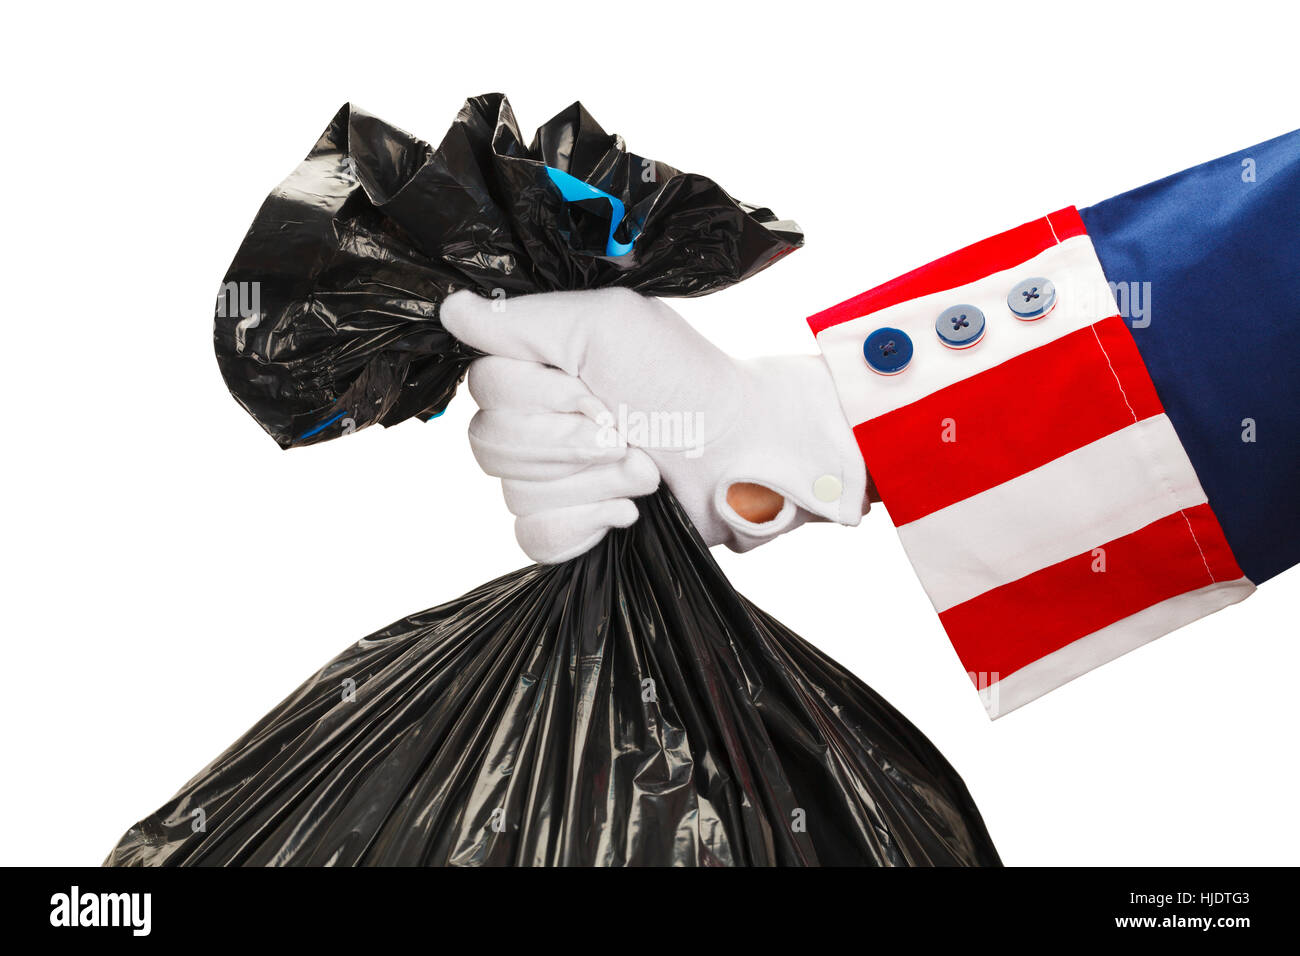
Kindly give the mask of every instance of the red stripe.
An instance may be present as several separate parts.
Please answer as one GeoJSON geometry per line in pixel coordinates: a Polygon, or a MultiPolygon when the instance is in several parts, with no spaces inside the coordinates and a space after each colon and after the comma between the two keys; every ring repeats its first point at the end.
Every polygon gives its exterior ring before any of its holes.
{"type": "Polygon", "coordinates": [[[1120,317],[1112,317],[1060,338],[853,428],[869,472],[894,523],[900,526],[1007,481],[1136,422],[1164,411],[1128,328],[1120,317]]]}
{"type": "Polygon", "coordinates": [[[968,246],[810,317],[808,321],[814,335],[830,327],[889,307],[914,298],[958,287],[1020,264],[1068,238],[1087,233],[1075,207],[1071,206],[968,246]]]}
{"type": "Polygon", "coordinates": [[[1105,572],[1093,571],[1097,558],[1091,550],[994,589],[939,614],[952,643],[969,674],[985,675],[982,683],[1001,678],[1054,651],[1155,604],[1214,583],[1235,580],[1242,576],[1208,503],[1171,514],[1135,532],[1100,546],[1104,550],[1105,572]]]}

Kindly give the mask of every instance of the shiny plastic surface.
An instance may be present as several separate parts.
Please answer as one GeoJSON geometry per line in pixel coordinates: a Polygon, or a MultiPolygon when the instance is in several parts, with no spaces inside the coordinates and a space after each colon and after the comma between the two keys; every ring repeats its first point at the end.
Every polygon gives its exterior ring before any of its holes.
{"type": "Polygon", "coordinates": [[[711,292],[747,278],[803,243],[797,224],[778,221],[770,211],[735,201],[713,181],[628,152],[621,138],[606,132],[576,103],[542,126],[526,147],[505,97],[491,94],[469,99],[437,149],[352,106],[343,106],[305,160],[264,202],[230,267],[218,295],[214,339],[220,368],[233,395],[282,447],[316,443],[377,423],[391,425],[415,416],[426,420],[444,410],[474,353],[446,333],[438,320],[438,302],[460,287],[495,296],[619,285],[657,296],[692,296],[711,292]],[[551,171],[566,173],[598,189],[589,199],[566,200],[551,171]],[[615,209],[625,210],[621,223],[610,222],[615,209]]]}
{"type": "Polygon", "coordinates": [[[131,828],[106,861],[111,865],[938,865],[999,863],[992,843],[961,779],[923,735],[868,687],[735,592],[671,496],[664,490],[641,500],[642,520],[569,563],[518,570],[439,607],[413,615],[363,639],[319,671],[157,812],[131,828]],[[195,810],[203,810],[206,832],[193,832],[195,810]]]}

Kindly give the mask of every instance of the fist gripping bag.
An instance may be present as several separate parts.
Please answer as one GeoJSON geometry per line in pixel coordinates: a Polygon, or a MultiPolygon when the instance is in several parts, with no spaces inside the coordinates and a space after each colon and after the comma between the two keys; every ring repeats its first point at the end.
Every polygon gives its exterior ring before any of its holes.
{"type": "MultiPolygon", "coordinates": [[[[998,856],[962,780],[924,736],[876,693],[733,590],[666,487],[640,501],[641,520],[564,565],[527,567],[367,636],[325,666],[153,814],[131,828],[105,861],[113,865],[994,865],[998,856]],[[204,811],[203,833],[191,827],[196,810],[204,811]]],[[[748,277],[803,242],[796,226],[733,200],[714,183],[632,155],[576,104],[541,128],[526,148],[503,96],[470,99],[438,149],[345,106],[299,168],[267,199],[234,261],[217,305],[216,350],[228,386],[243,405],[283,447],[312,443],[370,424],[433,417],[448,403],[472,354],[438,325],[438,303],[451,291],[468,286],[489,295],[618,284],[656,295],[701,295],[748,277]]]]}

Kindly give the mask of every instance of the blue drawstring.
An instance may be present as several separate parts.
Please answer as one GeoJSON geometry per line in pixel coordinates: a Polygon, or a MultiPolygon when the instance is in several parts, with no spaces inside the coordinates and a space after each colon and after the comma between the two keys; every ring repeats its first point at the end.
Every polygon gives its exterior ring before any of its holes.
{"type": "Polygon", "coordinates": [[[621,200],[561,170],[546,165],[547,172],[566,202],[603,198],[609,201],[611,208],[611,217],[605,255],[612,257],[627,255],[633,248],[633,242],[623,243],[616,240],[614,234],[627,212],[621,200]]]}

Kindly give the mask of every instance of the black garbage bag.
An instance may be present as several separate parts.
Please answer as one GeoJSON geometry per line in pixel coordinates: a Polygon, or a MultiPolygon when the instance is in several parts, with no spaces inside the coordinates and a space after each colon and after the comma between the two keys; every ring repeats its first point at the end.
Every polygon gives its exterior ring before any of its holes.
{"type": "Polygon", "coordinates": [[[108,858],[112,865],[830,865],[995,865],[999,858],[960,777],[921,732],[867,686],[735,592],[672,497],[662,490],[640,501],[641,520],[566,564],[524,568],[366,637],[320,670],[158,811],[131,829],[108,858]]]}
{"type": "MultiPolygon", "coordinates": [[[[641,520],[564,565],[527,567],[368,636],[324,667],[155,813],[128,830],[106,865],[994,865],[1000,861],[961,778],[921,733],[865,685],[735,592],[667,488],[639,501],[641,520]]],[[[226,380],[241,403],[285,448],[442,411],[473,353],[440,328],[436,305],[450,290],[468,286],[489,294],[621,284],[658,295],[706,293],[749,276],[802,242],[795,226],[733,201],[711,181],[630,155],[576,105],[545,125],[525,151],[503,97],[470,99],[438,151],[348,107],[341,111],[306,161],[267,199],[232,267],[217,315],[216,346],[226,380]]]]}

